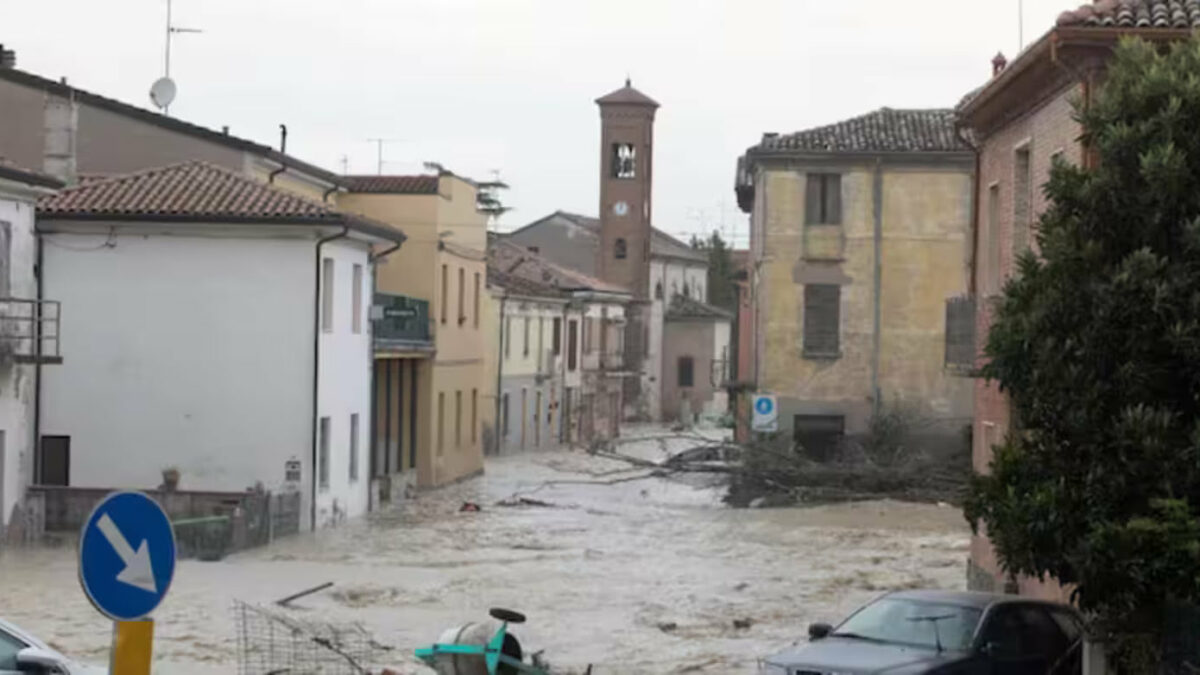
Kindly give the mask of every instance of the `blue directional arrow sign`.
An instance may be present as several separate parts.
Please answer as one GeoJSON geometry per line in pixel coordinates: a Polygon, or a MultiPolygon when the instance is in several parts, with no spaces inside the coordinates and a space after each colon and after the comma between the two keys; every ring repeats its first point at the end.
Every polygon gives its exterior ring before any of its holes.
{"type": "Polygon", "coordinates": [[[168,517],[159,504],[140,492],[118,492],[109,495],[95,507],[81,531],[79,576],[84,591],[97,610],[115,620],[127,621],[145,618],[159,605],[169,589],[175,569],[176,547],[173,529],[168,517]]]}

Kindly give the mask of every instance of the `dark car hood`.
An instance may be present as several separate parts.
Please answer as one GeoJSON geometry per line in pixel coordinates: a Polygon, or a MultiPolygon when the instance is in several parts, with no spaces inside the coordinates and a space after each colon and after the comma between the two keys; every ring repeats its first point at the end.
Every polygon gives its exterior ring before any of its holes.
{"type": "Polygon", "coordinates": [[[804,670],[867,673],[886,672],[893,669],[940,665],[960,660],[964,657],[963,653],[948,651],[939,653],[931,649],[876,643],[860,640],[830,637],[782,652],[768,659],[771,663],[804,670]]]}

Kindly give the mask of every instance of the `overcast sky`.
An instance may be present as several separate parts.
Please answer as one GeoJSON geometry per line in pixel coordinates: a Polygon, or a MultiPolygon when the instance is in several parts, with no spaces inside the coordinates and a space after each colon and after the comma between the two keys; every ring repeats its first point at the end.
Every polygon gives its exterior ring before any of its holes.
{"type": "MultiPolygon", "coordinates": [[[[593,99],[621,86],[627,73],[639,89],[662,103],[656,124],[655,225],[681,237],[721,227],[745,244],[745,218],[737,209],[732,189],[735,158],[766,131],[788,132],[816,126],[883,107],[948,107],[990,75],[990,59],[999,49],[1012,57],[1019,48],[1017,0],[311,0],[174,0],[174,25],[205,31],[175,37],[171,72],[180,89],[171,115],[276,146],[279,122],[289,125],[289,153],[336,171],[375,173],[377,149],[367,139],[384,138],[385,173],[415,173],[429,160],[467,176],[488,180],[496,170],[512,187],[505,200],[515,209],[502,220],[501,229],[512,229],[559,209],[597,213],[600,120],[593,99]]],[[[0,0],[0,43],[17,51],[18,67],[147,108],[149,84],[162,75],[166,0],[0,0]]],[[[1026,44],[1048,31],[1058,13],[1082,0],[1024,0],[1026,44]]]]}

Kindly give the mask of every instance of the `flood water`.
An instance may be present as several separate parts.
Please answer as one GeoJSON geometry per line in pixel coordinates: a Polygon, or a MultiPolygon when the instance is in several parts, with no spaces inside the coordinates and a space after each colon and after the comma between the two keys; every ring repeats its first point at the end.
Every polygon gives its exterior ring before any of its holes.
{"type": "MultiPolygon", "coordinates": [[[[234,615],[235,600],[266,605],[300,590],[330,581],[334,587],[295,602],[294,616],[337,623],[360,623],[378,642],[395,648],[394,667],[400,673],[426,673],[406,654],[435,640],[443,629],[485,618],[488,607],[507,607],[527,613],[530,623],[513,628],[528,650],[542,650],[555,667],[578,671],[594,663],[594,673],[755,673],[756,660],[803,638],[810,621],[835,621],[884,590],[915,587],[962,588],[969,531],[956,507],[875,502],[805,508],[733,510],[720,505],[721,490],[694,477],[636,479],[646,473],[621,462],[563,450],[489,459],[485,476],[417,497],[398,508],[333,530],[299,536],[214,563],[182,561],[169,595],[156,614],[156,673],[199,675],[237,672],[238,636],[234,615]],[[516,493],[551,503],[553,507],[500,507],[495,503],[516,493]],[[482,512],[459,512],[464,500],[481,504],[482,512]]],[[[112,626],[89,605],[78,585],[74,548],[10,552],[0,559],[0,614],[82,661],[105,664],[112,626]]],[[[694,443],[645,441],[621,447],[620,451],[656,459],[694,443]]]]}

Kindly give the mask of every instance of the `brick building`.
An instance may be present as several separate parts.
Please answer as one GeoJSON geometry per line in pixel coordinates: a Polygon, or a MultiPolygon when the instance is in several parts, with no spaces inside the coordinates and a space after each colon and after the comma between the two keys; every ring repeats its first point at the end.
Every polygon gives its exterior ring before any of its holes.
{"type": "MultiPolygon", "coordinates": [[[[1048,206],[1043,190],[1055,157],[1076,164],[1091,161],[1080,141],[1080,126],[1073,118],[1074,102],[1087,107],[1103,77],[1104,67],[1115,43],[1123,36],[1132,35],[1155,41],[1185,40],[1200,23],[1200,3],[1145,0],[1103,0],[1060,15],[1054,27],[1009,64],[1000,55],[993,61],[993,78],[968,96],[957,107],[961,126],[971,134],[977,147],[978,174],[975,214],[972,294],[977,344],[982,346],[990,326],[990,300],[998,295],[1013,270],[1016,257],[1029,247],[1036,248],[1035,234],[1037,218],[1048,206]]],[[[995,385],[979,379],[975,385],[975,417],[973,429],[973,461],[976,471],[987,471],[994,446],[1002,441],[1011,426],[1008,403],[995,385]]],[[[1058,585],[1030,579],[1008,580],[1000,570],[988,539],[982,534],[973,538],[968,569],[969,587],[978,590],[1011,590],[1057,600],[1064,593],[1058,585]]]]}

